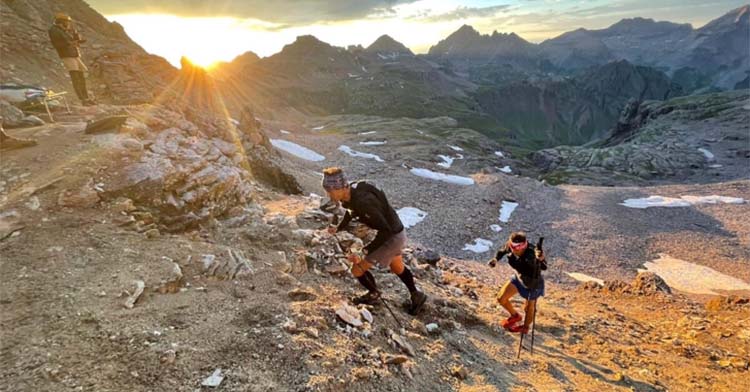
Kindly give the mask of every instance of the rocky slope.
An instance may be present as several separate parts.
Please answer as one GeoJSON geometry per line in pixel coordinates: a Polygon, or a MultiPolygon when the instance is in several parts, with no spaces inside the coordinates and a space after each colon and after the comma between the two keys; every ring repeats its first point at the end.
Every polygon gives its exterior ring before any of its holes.
{"type": "MultiPolygon", "coordinates": [[[[747,205],[719,206],[645,214],[614,205],[625,196],[647,191],[683,194],[697,188],[605,189],[593,187],[552,188],[529,179],[503,175],[477,175],[475,188],[437,183],[411,176],[392,155],[373,175],[397,205],[413,205],[430,212],[426,220],[407,230],[411,240],[406,259],[431,299],[423,313],[412,318],[399,306],[407,292],[391,273],[374,271],[394,315],[383,306],[353,308],[343,304],[360,290],[348,275],[344,252],[359,240],[344,232],[333,238],[323,230],[331,216],[319,210],[320,198],[286,195],[261,182],[243,165],[256,138],[247,128],[191,121],[161,106],[100,107],[78,110],[55,125],[10,130],[13,135],[39,138],[37,147],[3,153],[0,229],[0,273],[7,278],[0,291],[1,377],[17,391],[76,389],[106,390],[192,391],[218,383],[218,389],[241,391],[276,390],[468,390],[731,390],[747,388],[748,302],[740,291],[708,302],[667,287],[654,275],[640,275],[629,284],[639,261],[664,251],[749,280],[750,227],[743,217],[747,205]],[[453,247],[452,239],[476,234],[474,225],[495,222],[499,202],[510,197],[522,204],[504,230],[527,229],[533,236],[548,235],[548,295],[540,303],[533,355],[526,349],[517,360],[518,339],[496,325],[504,315],[493,300],[497,289],[511,273],[507,265],[495,270],[465,259],[443,256],[438,262],[423,250],[453,247]],[[120,127],[95,135],[85,121],[110,116],[114,111],[128,117],[120,127]],[[578,289],[566,271],[582,271],[607,280],[603,287],[590,283],[578,289]],[[205,218],[172,234],[170,225],[176,214],[205,218]],[[242,149],[222,136],[242,133],[242,149]],[[703,228],[687,230],[684,222],[700,223],[703,228]],[[654,232],[643,236],[645,226],[654,232]]],[[[395,128],[389,119],[336,117],[324,126],[341,131],[322,135],[295,129],[301,140],[326,144],[341,137],[355,137],[356,123],[367,124],[378,133],[356,137],[374,139],[382,130],[395,128]]],[[[447,131],[452,125],[444,122],[402,124],[405,130],[417,126],[450,132],[467,156],[480,153],[481,136],[447,131]]],[[[356,170],[381,164],[343,155],[328,162],[356,170]]],[[[747,193],[747,181],[731,186],[716,184],[700,191],[747,193]]],[[[306,165],[294,172],[302,181],[315,166],[306,165]]],[[[439,148],[430,138],[413,143],[439,148]]],[[[314,182],[305,191],[320,191],[314,182]]],[[[457,172],[476,170],[458,165],[457,172]]],[[[405,147],[393,145],[393,155],[405,147]]],[[[417,153],[411,163],[425,159],[417,153]]]]}
{"type": "Polygon", "coordinates": [[[623,60],[588,70],[577,77],[558,81],[516,82],[497,87],[482,88],[475,95],[482,108],[506,128],[513,130],[513,137],[519,140],[521,145],[535,148],[564,144],[574,145],[583,144],[600,137],[616,120],[625,104],[632,98],[661,100],[681,95],[680,87],[672,83],[665,74],[647,67],[635,66],[623,60]]]}
{"type": "Polygon", "coordinates": [[[631,102],[622,113],[618,123],[602,141],[581,147],[561,147],[538,151],[532,155],[533,162],[541,168],[549,180],[579,183],[615,183],[657,180],[677,182],[690,181],[718,181],[732,179],[746,178],[750,152],[747,147],[750,119],[749,95],[747,90],[686,97],[663,101],[631,102]]]}

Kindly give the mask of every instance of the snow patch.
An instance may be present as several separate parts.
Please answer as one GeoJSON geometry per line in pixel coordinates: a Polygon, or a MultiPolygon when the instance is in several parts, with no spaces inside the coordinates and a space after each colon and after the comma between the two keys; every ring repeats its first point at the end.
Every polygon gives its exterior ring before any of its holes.
{"type": "Polygon", "coordinates": [[[503,201],[501,205],[500,211],[499,221],[506,223],[510,220],[511,215],[518,206],[520,204],[513,202],[507,201],[503,201]]]}
{"type": "Polygon", "coordinates": [[[369,135],[377,133],[377,131],[370,131],[366,132],[362,132],[357,134],[360,135],[364,136],[365,135],[369,135]]]}
{"type": "Polygon", "coordinates": [[[388,142],[386,141],[367,141],[365,142],[359,142],[360,145],[373,146],[384,145],[388,142]]]}
{"type": "Polygon", "coordinates": [[[495,151],[494,154],[499,157],[502,158],[506,157],[505,156],[503,152],[501,151],[495,151]]]}
{"type": "Polygon", "coordinates": [[[314,151],[307,148],[286,140],[280,139],[271,139],[271,144],[275,147],[293,155],[299,158],[311,161],[322,161],[326,159],[325,156],[321,155],[314,151]]]}
{"type": "Polygon", "coordinates": [[[660,276],[671,288],[690,293],[699,294],[719,294],[714,290],[724,290],[729,291],[742,290],[746,290],[750,291],[750,284],[734,277],[724,274],[708,267],[692,263],[671,257],[665,254],[660,254],[658,259],[644,263],[645,270],[639,269],[639,272],[647,271],[652,272],[660,276]]]}
{"type": "Polygon", "coordinates": [[[702,148],[698,148],[699,151],[702,152],[708,161],[712,161],[715,160],[715,156],[713,153],[706,149],[702,148]]]}
{"type": "Polygon", "coordinates": [[[280,133],[285,134],[289,134],[292,133],[286,130],[281,129],[280,132],[280,133]]]}
{"type": "Polygon", "coordinates": [[[384,160],[378,156],[373,154],[365,153],[353,150],[349,147],[345,145],[340,145],[342,146],[339,146],[338,150],[347,154],[353,157],[357,157],[369,159],[373,159],[379,162],[384,162],[384,160]]]}
{"type": "Polygon", "coordinates": [[[420,130],[416,129],[418,130],[414,130],[421,135],[424,135],[424,132],[420,130]]]}
{"type": "Polygon", "coordinates": [[[502,231],[502,227],[496,224],[492,224],[490,227],[492,231],[498,233],[502,231]]]}
{"type": "Polygon", "coordinates": [[[600,285],[604,287],[604,280],[587,275],[582,273],[574,272],[566,272],[566,274],[575,280],[581,282],[595,282],[600,285]]]}
{"type": "Polygon", "coordinates": [[[512,170],[509,165],[508,167],[507,165],[501,168],[499,167],[496,168],[500,171],[504,173],[508,174],[512,173],[512,170]]]}
{"type": "Polygon", "coordinates": [[[631,208],[645,209],[651,207],[688,207],[693,205],[706,204],[716,204],[720,203],[731,204],[742,204],[746,201],[741,198],[713,195],[709,196],[683,196],[680,198],[674,198],[659,196],[649,196],[648,198],[630,199],[626,199],[621,205],[631,208]]]}
{"type": "Polygon", "coordinates": [[[319,131],[325,128],[325,126],[320,126],[312,128],[313,131],[319,131]]]}
{"type": "Polygon", "coordinates": [[[396,211],[401,221],[405,228],[409,228],[414,226],[422,221],[428,214],[426,212],[414,207],[405,207],[396,211]]]}
{"type": "Polygon", "coordinates": [[[443,162],[437,163],[437,165],[446,168],[450,168],[454,160],[454,158],[444,155],[439,155],[437,156],[443,160],[443,162]]]}
{"type": "Polygon", "coordinates": [[[473,244],[465,244],[463,250],[470,251],[478,254],[485,253],[490,250],[494,242],[480,238],[475,239],[473,244]]]}
{"type": "Polygon", "coordinates": [[[431,171],[431,170],[419,168],[413,168],[409,170],[413,174],[420,177],[436,180],[459,185],[474,185],[474,180],[468,177],[464,177],[452,175],[448,175],[441,173],[431,171]]]}
{"type": "Polygon", "coordinates": [[[711,168],[720,168],[724,166],[720,164],[719,164],[713,164],[708,166],[711,168]]]}
{"type": "Polygon", "coordinates": [[[460,147],[452,145],[449,145],[447,146],[455,151],[465,151],[460,147]]]}

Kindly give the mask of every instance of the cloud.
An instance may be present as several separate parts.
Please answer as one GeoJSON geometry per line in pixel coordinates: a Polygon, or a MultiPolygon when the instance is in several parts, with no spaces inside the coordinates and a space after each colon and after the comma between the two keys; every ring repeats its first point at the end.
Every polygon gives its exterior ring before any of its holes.
{"type": "Polygon", "coordinates": [[[500,13],[508,11],[512,9],[512,5],[504,4],[500,5],[485,7],[459,7],[451,11],[433,15],[425,14],[416,16],[415,19],[426,22],[439,22],[475,18],[484,18],[493,17],[500,13]]]}
{"type": "Polygon", "coordinates": [[[335,22],[353,20],[376,16],[394,15],[393,7],[401,4],[412,3],[416,0],[301,0],[216,0],[212,1],[192,0],[126,0],[89,0],[90,5],[101,13],[106,15],[140,13],[162,13],[185,17],[231,17],[243,19],[255,19],[283,25],[303,25],[324,22],[335,22]]]}
{"type": "Polygon", "coordinates": [[[665,20],[677,23],[692,23],[695,28],[712,19],[718,17],[747,0],[664,0],[657,2],[650,0],[623,0],[618,2],[594,2],[590,3],[556,2],[552,7],[545,1],[543,7],[535,6],[521,7],[512,12],[482,19],[474,25],[481,31],[513,31],[529,41],[538,42],[578,28],[599,29],[608,27],[624,18],[642,17],[651,18],[658,21],[665,20]]]}

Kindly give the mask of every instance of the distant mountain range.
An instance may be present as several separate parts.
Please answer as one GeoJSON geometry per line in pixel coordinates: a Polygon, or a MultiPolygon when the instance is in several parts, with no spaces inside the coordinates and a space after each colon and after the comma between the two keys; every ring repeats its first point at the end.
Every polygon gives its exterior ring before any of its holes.
{"type": "MultiPolygon", "coordinates": [[[[475,129],[493,138],[531,150],[563,144],[583,144],[596,139],[613,126],[628,101],[661,100],[680,95],[748,87],[750,83],[750,5],[738,8],[696,30],[689,25],[639,18],[625,19],[603,30],[577,29],[536,45],[512,33],[479,34],[472,26],[463,26],[432,47],[427,54],[417,55],[387,34],[380,37],[369,46],[334,47],[311,36],[301,36],[274,55],[262,59],[250,51],[210,70],[206,76],[192,71],[190,79],[157,56],[150,55],[131,40],[117,23],[110,23],[81,0],[0,2],[0,14],[4,22],[0,81],[38,84],[69,90],[68,81],[45,35],[55,7],[69,10],[88,42],[83,47],[84,59],[92,68],[92,88],[102,100],[120,103],[148,102],[187,82],[195,90],[194,77],[199,74],[203,86],[216,86],[231,114],[250,104],[258,114],[267,118],[351,113],[413,118],[452,116],[462,127],[475,129]],[[28,44],[24,46],[4,44],[22,39],[28,44]]],[[[210,96],[191,92],[191,96],[210,96]]]]}
{"type": "Polygon", "coordinates": [[[481,35],[471,27],[465,25],[430,49],[426,57],[453,67],[464,72],[490,64],[514,65],[538,72],[555,71],[559,73],[579,70],[617,60],[626,60],[634,64],[654,67],[672,75],[678,71],[684,75],[691,73],[705,81],[697,87],[713,86],[723,89],[734,89],[736,84],[744,80],[750,70],[750,6],[743,6],[730,12],[698,29],[693,29],[691,25],[657,21],[643,18],[624,19],[608,28],[599,30],[578,29],[545,41],[537,45],[526,41],[514,34],[501,34],[481,35]]]}

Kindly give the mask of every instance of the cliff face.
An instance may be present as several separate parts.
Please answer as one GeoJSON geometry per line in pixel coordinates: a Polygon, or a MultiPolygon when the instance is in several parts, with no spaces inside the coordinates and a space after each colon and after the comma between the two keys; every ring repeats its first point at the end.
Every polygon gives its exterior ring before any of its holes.
{"type": "Polygon", "coordinates": [[[531,157],[533,162],[549,180],[593,184],[611,184],[620,181],[639,183],[646,181],[691,181],[702,182],[745,178],[749,155],[747,125],[750,120],[747,108],[748,92],[744,90],[678,98],[665,101],[632,101],[626,106],[616,124],[601,141],[582,147],[562,146],[535,152],[531,157]]]}
{"type": "Polygon", "coordinates": [[[625,61],[619,61],[592,69],[575,78],[549,82],[518,82],[494,88],[482,89],[477,94],[477,99],[483,109],[504,126],[515,131],[533,145],[542,146],[565,144],[584,144],[600,137],[616,122],[622,109],[630,98],[661,100],[681,94],[680,88],[672,83],[663,73],[647,67],[635,66],[625,61]]]}

